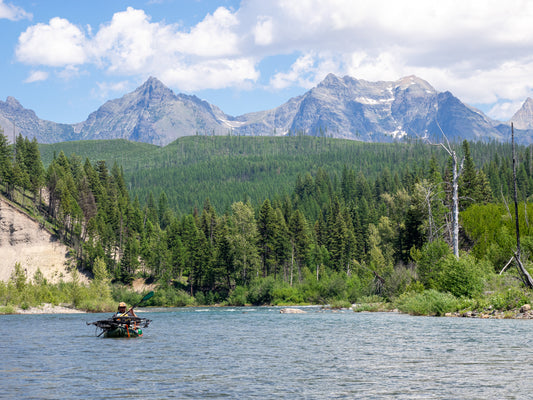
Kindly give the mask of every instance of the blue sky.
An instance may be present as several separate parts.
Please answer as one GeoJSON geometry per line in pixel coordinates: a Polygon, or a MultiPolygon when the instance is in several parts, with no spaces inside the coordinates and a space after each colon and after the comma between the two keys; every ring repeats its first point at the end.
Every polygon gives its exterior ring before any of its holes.
{"type": "Polygon", "coordinates": [[[533,98],[533,2],[526,0],[394,0],[219,0],[90,0],[0,0],[1,101],[12,95],[25,107],[34,110],[40,118],[67,123],[81,122],[107,100],[120,97],[138,87],[150,76],[155,76],[177,93],[195,94],[234,116],[275,107],[315,86],[329,73],[372,81],[393,80],[412,74],[424,79],[440,91],[449,90],[463,101],[479,108],[495,119],[508,120],[529,96],[533,98]]]}

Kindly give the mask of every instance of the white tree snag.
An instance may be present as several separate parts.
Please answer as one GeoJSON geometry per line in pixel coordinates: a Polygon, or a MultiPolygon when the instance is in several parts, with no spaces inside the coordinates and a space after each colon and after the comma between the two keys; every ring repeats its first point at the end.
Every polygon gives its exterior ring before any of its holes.
{"type": "Polygon", "coordinates": [[[440,146],[449,154],[452,159],[452,173],[453,175],[452,184],[452,242],[453,252],[456,258],[459,258],[459,211],[458,180],[462,167],[462,162],[460,167],[458,167],[458,162],[456,153],[452,148],[446,136],[437,121],[437,124],[443,135],[446,140],[446,145],[439,143],[440,146]]]}

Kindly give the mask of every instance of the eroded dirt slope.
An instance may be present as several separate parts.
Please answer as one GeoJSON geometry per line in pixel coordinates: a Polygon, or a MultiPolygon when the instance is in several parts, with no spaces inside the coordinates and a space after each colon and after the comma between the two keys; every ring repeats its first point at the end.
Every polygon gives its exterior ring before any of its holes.
{"type": "Polygon", "coordinates": [[[13,271],[16,262],[20,262],[22,267],[26,271],[27,277],[31,279],[39,268],[47,280],[54,283],[60,280],[69,281],[71,277],[67,269],[68,265],[68,248],[54,237],[38,223],[8,203],[4,198],[0,196],[0,280],[8,281],[13,271]]]}

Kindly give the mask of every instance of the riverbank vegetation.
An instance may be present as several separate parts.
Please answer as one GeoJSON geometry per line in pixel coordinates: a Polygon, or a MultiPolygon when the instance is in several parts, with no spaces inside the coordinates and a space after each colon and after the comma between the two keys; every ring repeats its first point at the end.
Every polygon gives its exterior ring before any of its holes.
{"type": "MultiPolygon", "coordinates": [[[[413,314],[436,315],[467,310],[510,310],[531,302],[531,294],[512,265],[500,274],[515,252],[513,208],[508,199],[512,189],[512,163],[508,144],[463,142],[454,146],[463,159],[459,180],[460,233],[460,257],[451,253],[452,166],[445,151],[420,143],[369,144],[324,138],[240,138],[198,137],[179,140],[163,150],[114,141],[129,168],[127,177],[121,165],[100,159],[92,161],[84,154],[54,153],[44,168],[37,143],[18,137],[15,151],[0,134],[0,191],[9,199],[50,226],[71,249],[79,269],[93,278],[88,286],[78,282],[50,284],[37,277],[22,277],[19,267],[8,283],[0,283],[0,307],[27,307],[44,301],[94,311],[109,311],[118,300],[136,303],[143,295],[132,291],[130,284],[141,277],[156,287],[155,296],[147,302],[147,306],[328,304],[333,307],[345,307],[356,303],[355,310],[395,309],[413,314]],[[178,177],[190,211],[176,205],[175,189],[163,190],[178,177]],[[132,196],[129,189],[141,182],[143,190],[132,196]],[[158,150],[154,158],[139,155],[158,150]],[[159,194],[149,189],[159,187],[159,194]]],[[[529,199],[533,192],[533,159],[531,148],[519,147],[519,222],[522,233],[522,256],[527,269],[533,249],[533,232],[527,217],[533,213],[529,199]]],[[[89,144],[77,144],[78,150],[89,144]]]]}

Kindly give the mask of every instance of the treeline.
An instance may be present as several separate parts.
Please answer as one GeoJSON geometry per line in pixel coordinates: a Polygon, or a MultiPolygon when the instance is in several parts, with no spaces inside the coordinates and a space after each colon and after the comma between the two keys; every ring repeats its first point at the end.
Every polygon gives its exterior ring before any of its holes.
{"type": "MultiPolygon", "coordinates": [[[[39,146],[45,167],[62,151],[68,156],[75,154],[89,159],[92,164],[104,159],[109,167],[116,163],[123,168],[125,179],[131,198],[138,197],[142,204],[146,203],[151,194],[157,199],[165,191],[170,208],[179,214],[191,213],[195,207],[200,208],[207,197],[219,214],[229,211],[232,203],[239,201],[250,202],[257,209],[267,197],[272,201],[292,195],[297,176],[308,172],[315,177],[320,167],[328,173],[332,180],[340,178],[344,166],[349,166],[357,174],[362,173],[371,183],[377,179],[387,170],[391,174],[419,176],[429,168],[429,162],[433,156],[443,174],[448,155],[439,146],[431,146],[419,141],[392,143],[366,143],[348,140],[302,136],[294,137],[249,137],[221,136],[209,137],[194,136],[180,138],[165,147],[129,142],[123,140],[68,142],[39,146]]],[[[482,167],[490,181],[492,190],[501,198],[500,193],[509,194],[512,182],[509,178],[511,148],[509,144],[493,143],[470,143],[472,156],[478,167],[482,167]],[[486,169],[493,162],[490,173],[486,169]]],[[[530,178],[531,153],[527,149],[521,148],[525,170],[530,178]]]]}
{"type": "MultiPolygon", "coordinates": [[[[236,201],[220,214],[208,199],[190,213],[176,212],[164,190],[156,196],[149,192],[145,201],[130,197],[122,167],[115,163],[110,167],[102,159],[95,162],[62,152],[54,156],[46,169],[33,166],[41,163],[35,143],[22,138],[17,139],[15,157],[4,136],[0,149],[6,168],[0,177],[5,192],[12,197],[15,187],[30,194],[37,208],[42,210],[60,234],[74,249],[81,268],[91,270],[102,259],[113,281],[127,284],[137,277],[149,278],[161,284],[158,296],[168,296],[168,304],[184,304],[194,297],[201,304],[221,303],[236,304],[355,302],[364,297],[377,295],[391,299],[408,292],[435,290],[459,297],[472,298],[484,292],[500,268],[502,259],[512,256],[512,233],[500,228],[500,241],[488,244],[490,252],[457,258],[450,253],[451,164],[430,146],[415,144],[401,157],[394,153],[395,145],[386,145],[375,159],[362,157],[344,165],[340,173],[320,167],[322,159],[310,160],[317,168],[298,175],[288,194],[278,195],[274,189],[259,205],[244,201],[236,201]],[[379,173],[364,173],[360,165],[387,164],[389,155],[401,168],[379,167],[379,173]],[[418,149],[430,156],[421,160],[418,149]]],[[[459,185],[461,211],[482,213],[491,203],[507,196],[512,182],[509,172],[510,158],[499,153],[506,154],[507,146],[495,144],[470,144],[466,141],[459,146],[464,159],[459,185]],[[477,168],[472,154],[485,154],[483,168],[477,168]]],[[[476,216],[470,216],[461,236],[462,250],[470,250],[486,239],[486,232],[476,216]]],[[[533,189],[531,149],[521,148],[519,170],[521,197],[527,199],[533,189]]],[[[306,145],[327,146],[324,138],[309,138],[306,145]]],[[[290,147],[296,145],[295,138],[288,138],[290,147]]],[[[208,141],[213,138],[193,138],[208,141]]]]}

